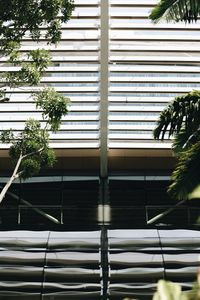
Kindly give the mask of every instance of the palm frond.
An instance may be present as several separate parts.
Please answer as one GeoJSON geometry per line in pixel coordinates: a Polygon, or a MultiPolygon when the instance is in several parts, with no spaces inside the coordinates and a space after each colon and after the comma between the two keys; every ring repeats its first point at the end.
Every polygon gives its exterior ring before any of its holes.
{"type": "Polygon", "coordinates": [[[190,23],[190,22],[197,21],[197,19],[200,14],[200,0],[161,0],[155,7],[152,11],[149,17],[154,23],[158,23],[161,19],[168,21],[172,21],[176,22],[183,21],[190,23]]]}
{"type": "Polygon", "coordinates": [[[190,127],[195,132],[200,126],[200,91],[195,90],[185,95],[176,97],[161,113],[160,115],[153,133],[155,139],[159,139],[163,140],[167,132],[169,137],[177,133],[185,127],[187,131],[190,127]]]}
{"type": "Polygon", "coordinates": [[[174,198],[178,200],[182,200],[187,199],[189,193],[191,193],[197,186],[200,182],[200,139],[198,142],[193,145],[190,149],[180,154],[178,163],[175,169],[172,174],[171,178],[172,182],[168,189],[168,192],[172,198],[174,198]]]}
{"type": "Polygon", "coordinates": [[[189,127],[188,125],[187,129],[183,126],[180,131],[176,134],[172,144],[172,148],[174,153],[178,156],[179,155],[184,151],[186,151],[193,145],[200,140],[200,129],[198,128],[197,130],[191,126],[189,127]]]}

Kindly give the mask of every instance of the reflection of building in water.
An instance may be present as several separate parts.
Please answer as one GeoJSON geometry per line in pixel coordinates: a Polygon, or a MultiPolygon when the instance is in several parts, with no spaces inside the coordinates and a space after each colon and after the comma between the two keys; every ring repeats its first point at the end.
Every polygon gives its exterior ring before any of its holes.
{"type": "MultiPolygon", "coordinates": [[[[159,278],[164,278],[182,283],[184,289],[190,288],[195,277],[199,247],[199,234],[196,222],[199,215],[199,201],[194,199],[184,203],[169,211],[177,203],[168,197],[166,191],[171,171],[174,165],[169,139],[162,143],[153,140],[152,131],[159,114],[174,96],[199,88],[200,69],[199,64],[199,24],[151,24],[148,18],[149,11],[158,1],[150,0],[131,1],[127,0],[89,0],[75,0],[76,8],[69,23],[63,26],[62,42],[55,48],[51,46],[52,63],[42,79],[41,86],[50,85],[71,99],[70,112],[63,120],[59,133],[50,133],[52,147],[56,150],[58,161],[53,170],[44,170],[42,174],[25,182],[16,181],[10,189],[0,207],[1,239],[0,254],[0,299],[24,299],[28,296],[30,300],[86,299],[108,299],[136,298],[141,300],[149,298],[159,278]],[[153,219],[161,213],[162,217],[153,219]]],[[[31,117],[41,120],[41,112],[36,111],[29,87],[10,91],[11,100],[0,105],[0,132],[13,127],[18,134],[23,128],[24,122],[31,117]]],[[[11,171],[11,166],[8,156],[8,145],[0,145],[0,186],[4,185],[11,171]]],[[[49,47],[44,39],[36,46],[27,38],[23,40],[22,53],[37,47],[45,48],[49,47]]],[[[12,67],[2,58],[0,68],[0,72],[13,71],[12,67]]]]}

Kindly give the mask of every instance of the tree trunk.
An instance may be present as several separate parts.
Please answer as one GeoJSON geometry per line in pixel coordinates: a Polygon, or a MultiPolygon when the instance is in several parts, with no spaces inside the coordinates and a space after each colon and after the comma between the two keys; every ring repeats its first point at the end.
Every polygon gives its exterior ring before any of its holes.
{"type": "Polygon", "coordinates": [[[15,179],[18,178],[18,170],[20,165],[23,158],[23,157],[21,154],[18,160],[12,175],[2,190],[0,194],[0,203],[2,202],[9,188],[15,179]]]}
{"type": "Polygon", "coordinates": [[[0,194],[0,203],[2,202],[9,188],[13,182],[14,180],[18,178],[20,173],[18,173],[18,170],[22,160],[25,158],[26,158],[35,154],[38,153],[43,152],[41,151],[45,148],[42,148],[37,151],[29,153],[24,155],[20,154],[20,156],[18,160],[12,175],[9,180],[6,184],[2,190],[0,194]]]}

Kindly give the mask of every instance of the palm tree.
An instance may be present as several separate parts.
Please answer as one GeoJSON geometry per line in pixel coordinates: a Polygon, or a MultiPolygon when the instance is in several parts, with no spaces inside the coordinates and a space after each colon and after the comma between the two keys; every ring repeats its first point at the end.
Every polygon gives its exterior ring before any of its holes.
{"type": "Polygon", "coordinates": [[[191,193],[197,186],[200,182],[200,91],[193,91],[183,96],[177,96],[160,114],[154,133],[154,138],[163,140],[167,134],[170,137],[174,136],[172,148],[175,155],[177,156],[178,162],[175,169],[172,174],[172,182],[167,191],[175,198],[181,200],[187,199],[189,193],[191,193]]]}
{"type": "Polygon", "coordinates": [[[190,22],[197,21],[198,17],[200,14],[200,0],[160,0],[160,1],[155,7],[152,11],[149,17],[153,22],[157,23],[160,19],[168,21],[172,21],[176,22],[183,21],[190,23],[190,22]]]}
{"type": "MultiPolygon", "coordinates": [[[[172,148],[174,153],[178,160],[176,167],[172,174],[172,182],[167,191],[175,198],[181,200],[187,199],[189,193],[191,193],[197,186],[200,182],[200,91],[193,91],[185,95],[176,97],[161,113],[154,132],[154,138],[163,140],[167,134],[169,138],[173,136],[173,141],[172,148]]],[[[189,23],[197,20],[200,14],[200,0],[161,0],[153,9],[149,17],[155,24],[161,20],[172,21],[176,22],[183,21],[189,23]]]]}

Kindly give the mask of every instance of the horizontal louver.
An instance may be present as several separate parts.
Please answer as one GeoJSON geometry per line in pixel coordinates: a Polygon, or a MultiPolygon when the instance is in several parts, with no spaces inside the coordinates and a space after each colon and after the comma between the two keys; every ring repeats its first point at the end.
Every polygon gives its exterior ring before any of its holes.
{"type": "Polygon", "coordinates": [[[170,148],[170,141],[162,142],[155,142],[153,138],[152,132],[160,112],[174,96],[188,92],[194,89],[199,89],[200,70],[199,41],[200,26],[198,24],[184,25],[186,24],[160,23],[154,26],[148,18],[149,13],[157,2],[149,0],[145,1],[130,1],[110,0],[110,86],[109,109],[109,148],[141,148],[145,149],[152,148],[157,149],[170,148]]]}
{"type": "Polygon", "coordinates": [[[0,271],[1,279],[0,283],[1,291],[1,297],[8,299],[14,297],[15,299],[32,298],[36,300],[42,299],[88,299],[100,299],[101,291],[100,246],[100,231],[58,232],[42,231],[38,232],[30,231],[7,231],[0,233],[0,248],[1,252],[0,261],[3,266],[0,271]]]}
{"type": "MultiPolygon", "coordinates": [[[[41,81],[40,85],[34,88],[35,92],[46,86],[52,86],[59,92],[70,98],[69,114],[63,118],[61,129],[58,133],[51,133],[50,138],[51,146],[55,148],[99,148],[99,40],[100,36],[99,19],[100,12],[99,1],[93,0],[88,1],[76,0],[75,2],[76,6],[71,19],[68,23],[63,25],[61,42],[55,47],[47,44],[46,39],[41,39],[39,44],[33,43],[28,36],[24,38],[21,51],[26,61],[26,52],[38,48],[51,49],[52,63],[48,68],[41,81]]],[[[42,120],[42,116],[40,111],[36,111],[34,102],[31,96],[29,87],[24,87],[10,90],[10,94],[11,100],[7,103],[1,104],[0,115],[0,131],[12,128],[18,133],[23,129],[24,123],[28,118],[34,118],[38,120],[42,120]]],[[[13,67],[8,64],[5,57],[1,57],[0,73],[11,71],[17,71],[18,67],[13,67]]],[[[7,148],[9,145],[1,145],[1,148],[7,148]]]]}
{"type": "MultiPolygon", "coordinates": [[[[109,0],[110,17],[109,40],[109,96],[108,100],[109,106],[109,115],[108,148],[146,149],[150,148],[157,149],[170,148],[170,140],[163,143],[154,141],[152,132],[160,112],[175,96],[200,88],[200,57],[199,53],[200,31],[200,24],[168,23],[161,23],[154,25],[148,18],[149,13],[158,1],[154,0],[109,0]]],[[[26,52],[38,47],[51,50],[52,62],[43,77],[39,86],[35,87],[35,92],[45,86],[53,86],[59,92],[67,96],[71,99],[68,115],[64,118],[59,133],[50,135],[51,139],[51,146],[55,148],[88,148],[99,149],[101,142],[101,131],[104,125],[100,124],[100,99],[103,99],[100,87],[100,72],[101,68],[100,53],[102,29],[100,27],[100,7],[101,1],[93,0],[88,1],[75,0],[76,7],[71,19],[67,24],[63,24],[62,39],[57,47],[47,44],[46,39],[41,39],[40,44],[34,44],[27,35],[23,41],[21,51],[26,61],[26,52]]],[[[0,131],[12,128],[17,132],[21,131],[27,118],[35,118],[42,121],[41,111],[36,111],[31,95],[29,86],[10,90],[10,102],[1,104],[0,115],[0,131]]],[[[8,64],[5,57],[0,58],[0,73],[19,70],[8,64]]],[[[1,148],[7,148],[9,145],[1,145],[1,148]]],[[[45,34],[46,28],[42,28],[45,34]]]]}
{"type": "Polygon", "coordinates": [[[109,289],[110,299],[117,299],[129,296],[132,299],[140,299],[151,300],[154,293],[159,279],[170,280],[181,284],[183,290],[191,288],[196,277],[197,268],[199,264],[198,259],[199,232],[194,230],[143,230],[108,230],[108,236],[109,252],[108,256],[110,269],[110,274],[109,289]]]}

